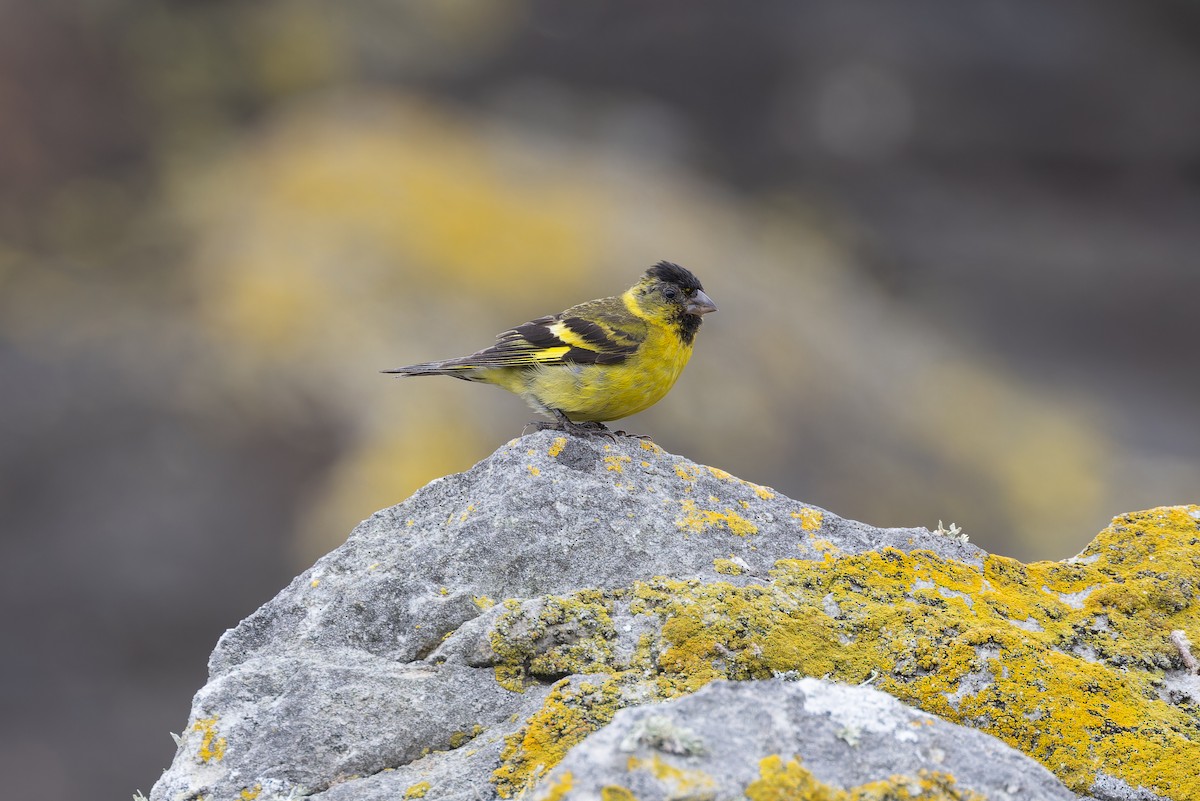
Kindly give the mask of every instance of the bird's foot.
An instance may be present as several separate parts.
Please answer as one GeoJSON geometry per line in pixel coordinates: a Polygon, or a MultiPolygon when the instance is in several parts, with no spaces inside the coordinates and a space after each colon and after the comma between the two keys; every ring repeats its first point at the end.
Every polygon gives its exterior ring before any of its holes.
{"type": "Polygon", "coordinates": [[[538,431],[547,430],[555,430],[570,434],[581,436],[602,436],[614,441],[622,432],[613,432],[602,423],[593,421],[579,422],[572,421],[564,414],[556,410],[552,410],[556,419],[552,422],[542,421],[533,421],[526,426],[531,425],[538,431]]]}
{"type": "Polygon", "coordinates": [[[647,441],[652,441],[651,436],[628,432],[621,430],[612,431],[612,433],[619,437],[633,438],[635,439],[647,441]]]}

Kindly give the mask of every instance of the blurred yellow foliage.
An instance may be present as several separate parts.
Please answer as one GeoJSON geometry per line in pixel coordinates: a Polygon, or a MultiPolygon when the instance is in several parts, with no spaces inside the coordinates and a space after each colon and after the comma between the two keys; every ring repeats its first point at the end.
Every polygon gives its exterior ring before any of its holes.
{"type": "Polygon", "coordinates": [[[501,302],[507,308],[519,308],[524,297],[571,296],[586,269],[595,267],[597,229],[589,224],[601,212],[599,200],[581,189],[568,171],[517,169],[447,118],[414,103],[292,119],[253,147],[181,179],[176,191],[198,231],[221,230],[221,238],[208,241],[192,267],[211,334],[262,350],[258,358],[323,348],[329,337],[356,326],[386,299],[393,299],[400,314],[424,309],[430,304],[501,302]]]}

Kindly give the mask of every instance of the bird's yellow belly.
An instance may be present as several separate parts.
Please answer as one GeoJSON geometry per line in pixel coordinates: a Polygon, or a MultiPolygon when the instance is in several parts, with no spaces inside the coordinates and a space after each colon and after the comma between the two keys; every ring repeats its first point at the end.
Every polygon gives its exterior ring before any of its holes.
{"type": "Polygon", "coordinates": [[[690,358],[691,348],[684,346],[674,334],[669,333],[648,338],[633,357],[618,365],[563,365],[538,368],[524,395],[533,407],[555,408],[561,410],[573,421],[580,422],[617,420],[647,409],[663,398],[673,386],[690,358]]]}

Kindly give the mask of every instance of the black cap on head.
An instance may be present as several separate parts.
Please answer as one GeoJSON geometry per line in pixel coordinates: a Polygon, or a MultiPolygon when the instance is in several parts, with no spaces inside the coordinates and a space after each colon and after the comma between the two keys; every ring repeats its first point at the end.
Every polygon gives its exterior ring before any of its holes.
{"type": "Polygon", "coordinates": [[[685,289],[691,289],[702,290],[703,288],[699,280],[688,270],[676,264],[666,261],[661,261],[648,270],[646,274],[658,280],[675,284],[685,289]]]}

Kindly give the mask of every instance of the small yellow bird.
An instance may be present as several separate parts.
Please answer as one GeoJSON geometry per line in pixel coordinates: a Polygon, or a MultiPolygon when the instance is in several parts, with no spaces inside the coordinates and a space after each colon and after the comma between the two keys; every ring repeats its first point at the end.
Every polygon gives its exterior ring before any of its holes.
{"type": "Polygon", "coordinates": [[[551,428],[578,434],[610,433],[602,422],[620,419],[644,410],[661,400],[674,385],[692,354],[694,338],[705,314],[718,309],[691,271],[665,260],[650,268],[637,283],[621,295],[581,303],[555,315],[538,318],[497,335],[497,344],[467,356],[383,371],[404,376],[442,375],[494,384],[522,397],[533,409],[554,418],[554,423],[539,423],[538,428],[551,428]]]}

